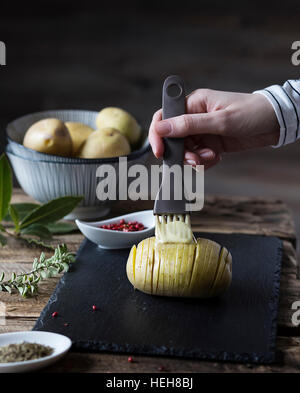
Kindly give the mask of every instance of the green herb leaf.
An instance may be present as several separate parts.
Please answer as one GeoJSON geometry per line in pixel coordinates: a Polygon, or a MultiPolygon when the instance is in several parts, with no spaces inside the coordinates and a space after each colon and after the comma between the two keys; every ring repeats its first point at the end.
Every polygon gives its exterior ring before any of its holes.
{"type": "Polygon", "coordinates": [[[20,228],[22,229],[34,223],[38,223],[47,224],[51,222],[54,222],[62,218],[73,210],[84,197],[77,197],[67,196],[65,197],[57,198],[35,209],[26,216],[21,222],[20,228]]]}
{"type": "Polygon", "coordinates": [[[1,234],[0,235],[0,244],[1,246],[5,246],[7,244],[7,240],[6,237],[1,234]]]}
{"type": "Polygon", "coordinates": [[[0,221],[2,221],[8,210],[9,204],[11,199],[12,191],[12,172],[10,166],[6,157],[3,153],[0,158],[0,221]]]}
{"type": "Polygon", "coordinates": [[[23,287],[22,296],[25,297],[26,297],[26,295],[28,291],[28,287],[26,286],[23,287]]]}
{"type": "Polygon", "coordinates": [[[47,277],[47,272],[43,270],[41,270],[40,273],[40,275],[42,279],[46,279],[47,277]]]}
{"type": "Polygon", "coordinates": [[[49,267],[48,269],[49,275],[49,277],[53,277],[57,274],[57,270],[53,267],[49,267]]]}
{"type": "Polygon", "coordinates": [[[46,226],[36,223],[37,224],[33,224],[23,229],[21,229],[21,233],[27,235],[37,236],[41,239],[50,239],[52,238],[52,234],[51,233],[46,226]]]}
{"type": "MultiPolygon", "coordinates": [[[[25,216],[26,216],[35,209],[39,207],[41,205],[34,203],[15,203],[11,204],[17,212],[19,216],[19,220],[23,220],[25,216]]],[[[11,223],[12,219],[9,213],[7,214],[6,214],[3,220],[11,223]]]]}
{"type": "Polygon", "coordinates": [[[62,263],[63,267],[64,267],[64,271],[67,272],[68,272],[69,268],[69,265],[66,263],[62,263]]]}
{"type": "Polygon", "coordinates": [[[33,267],[34,271],[37,267],[38,263],[38,259],[36,258],[34,258],[33,265],[33,267]]]}
{"type": "Polygon", "coordinates": [[[14,223],[15,227],[16,234],[17,233],[18,233],[20,228],[19,221],[19,216],[17,211],[13,205],[9,205],[9,213],[14,223]]]}
{"type": "Polygon", "coordinates": [[[0,222],[0,232],[5,232],[5,228],[0,222]]]}
{"type": "Polygon", "coordinates": [[[58,221],[60,222],[55,222],[46,224],[47,227],[49,231],[53,234],[66,234],[71,232],[78,231],[78,229],[77,225],[71,222],[66,222],[58,221]]]}
{"type": "Polygon", "coordinates": [[[74,262],[75,258],[73,253],[69,252],[66,245],[62,244],[55,249],[54,255],[47,259],[44,253],[41,254],[39,259],[35,257],[33,264],[34,265],[29,273],[24,273],[17,275],[13,272],[10,280],[4,281],[4,272],[0,276],[0,291],[5,291],[11,293],[18,291],[22,297],[26,297],[38,292],[38,283],[43,279],[54,276],[60,272],[68,270],[70,264],[74,262]]]}
{"type": "Polygon", "coordinates": [[[6,285],[4,285],[4,289],[5,288],[7,292],[12,293],[12,290],[10,286],[6,285]]]}

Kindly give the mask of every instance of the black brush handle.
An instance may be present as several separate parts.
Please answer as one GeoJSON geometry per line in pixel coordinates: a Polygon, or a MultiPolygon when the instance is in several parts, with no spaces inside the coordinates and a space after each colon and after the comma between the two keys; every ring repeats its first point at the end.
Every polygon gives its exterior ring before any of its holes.
{"type": "MultiPolygon", "coordinates": [[[[186,214],[186,202],[183,194],[180,200],[175,199],[174,192],[180,187],[183,193],[183,177],[175,180],[173,176],[170,180],[170,183],[166,182],[167,174],[167,167],[170,167],[176,164],[183,167],[184,151],[184,138],[164,138],[164,144],[165,148],[163,160],[163,173],[161,186],[157,195],[153,210],[154,214],[186,214]],[[170,199],[168,200],[163,199],[163,190],[168,190],[170,187],[170,199]],[[179,182],[182,184],[177,184],[179,182]]],[[[185,94],[184,81],[178,76],[174,75],[167,78],[163,84],[162,105],[163,112],[162,117],[164,119],[179,116],[186,113],[185,94]]]]}
{"type": "MultiPolygon", "coordinates": [[[[186,113],[185,89],[183,79],[177,75],[173,75],[166,78],[163,85],[162,100],[162,118],[165,119],[182,115],[186,113]]],[[[183,165],[184,153],[184,138],[164,138],[164,144],[165,148],[164,155],[164,161],[167,165],[171,166],[175,164],[183,165]]]]}

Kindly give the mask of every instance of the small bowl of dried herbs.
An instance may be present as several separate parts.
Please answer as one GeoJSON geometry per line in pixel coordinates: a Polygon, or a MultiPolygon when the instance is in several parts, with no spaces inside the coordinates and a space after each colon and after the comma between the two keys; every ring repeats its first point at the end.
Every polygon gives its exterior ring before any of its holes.
{"type": "Polygon", "coordinates": [[[68,337],[54,333],[39,331],[24,331],[26,332],[5,333],[0,335],[0,373],[17,372],[24,372],[31,371],[51,365],[62,357],[70,348],[72,344],[70,339],[68,337]]]}

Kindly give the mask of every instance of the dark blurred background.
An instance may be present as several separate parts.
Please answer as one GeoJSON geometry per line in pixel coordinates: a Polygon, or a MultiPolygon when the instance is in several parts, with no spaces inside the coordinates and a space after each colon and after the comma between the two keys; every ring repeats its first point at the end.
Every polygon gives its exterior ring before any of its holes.
{"type": "MultiPolygon", "coordinates": [[[[0,40],[5,42],[7,47],[7,66],[0,67],[0,130],[0,152],[5,148],[5,125],[13,119],[28,113],[48,109],[78,108],[96,110],[109,105],[124,107],[138,118],[145,126],[149,125],[153,112],[160,106],[162,81],[168,74],[178,73],[186,80],[188,91],[201,87],[206,87],[223,90],[250,92],[277,83],[282,83],[289,78],[299,78],[300,66],[293,66],[291,62],[291,43],[300,39],[300,14],[299,1],[272,2],[250,1],[191,1],[179,2],[166,0],[109,2],[97,3],[47,0],[34,7],[28,2],[1,2],[0,21],[0,40]]],[[[206,173],[206,193],[267,196],[279,198],[285,201],[293,211],[299,235],[300,231],[300,144],[295,144],[279,149],[266,148],[244,153],[227,155],[220,164],[206,173]]]]}

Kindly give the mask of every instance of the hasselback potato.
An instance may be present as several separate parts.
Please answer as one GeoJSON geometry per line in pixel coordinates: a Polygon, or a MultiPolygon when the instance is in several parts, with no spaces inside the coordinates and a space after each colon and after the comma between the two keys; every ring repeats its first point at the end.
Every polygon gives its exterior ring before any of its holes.
{"type": "Polygon", "coordinates": [[[207,298],[219,295],[226,290],[230,286],[232,273],[232,257],[228,250],[215,242],[204,238],[198,238],[196,243],[185,244],[181,243],[157,243],[154,236],[144,240],[136,246],[132,247],[127,263],[127,277],[134,287],[143,292],[154,295],[207,298]]]}

